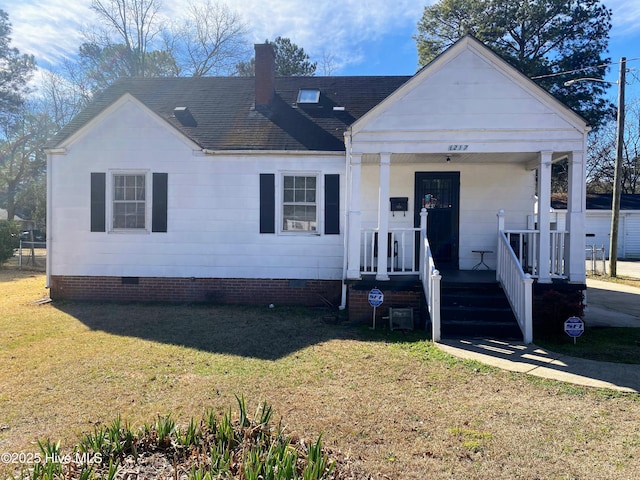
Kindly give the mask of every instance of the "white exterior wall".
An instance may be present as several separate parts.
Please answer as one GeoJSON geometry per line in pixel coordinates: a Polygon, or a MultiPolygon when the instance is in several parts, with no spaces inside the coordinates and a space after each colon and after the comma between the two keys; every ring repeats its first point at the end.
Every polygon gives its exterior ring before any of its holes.
{"type": "Polygon", "coordinates": [[[342,279],[344,219],[344,155],[251,155],[204,155],[173,129],[134,101],[121,101],[68,144],[65,154],[53,154],[50,160],[51,190],[50,275],[236,278],[342,279]],[[286,173],[317,175],[318,234],[280,233],[281,174],[286,173]],[[144,172],[147,176],[147,229],[143,232],[111,232],[111,174],[117,171],[144,172]],[[324,235],[324,174],[341,174],[341,235],[324,235]],[[274,173],[276,181],[276,234],[259,234],[259,177],[260,173],[274,173]],[[90,232],[90,172],[107,172],[107,232],[90,232]],[[151,234],[151,173],[168,173],[168,232],[151,234]]]}
{"type": "Polygon", "coordinates": [[[464,153],[556,152],[583,151],[585,131],[583,122],[567,109],[562,109],[551,96],[531,84],[529,80],[520,75],[515,75],[513,69],[500,60],[488,55],[484,48],[477,46],[475,41],[469,40],[454,46],[387,99],[353,125],[353,151],[357,153],[447,153],[451,144],[464,144],[469,147],[464,153]]]}
{"type": "MultiPolygon", "coordinates": [[[[630,210],[620,212],[619,220],[618,241],[618,258],[635,259],[640,258],[640,211],[630,210]]],[[[605,251],[605,255],[608,259],[609,254],[611,223],[611,211],[607,210],[587,210],[585,219],[586,231],[588,235],[594,235],[586,238],[587,249],[594,245],[598,248],[604,247],[605,251]]],[[[557,210],[558,225],[564,228],[566,220],[566,210],[557,210]]]]}
{"type": "MultiPolygon", "coordinates": [[[[471,250],[496,250],[498,209],[505,209],[505,229],[526,229],[534,211],[535,169],[549,168],[541,163],[566,157],[581,159],[585,155],[587,127],[584,121],[472,38],[466,36],[354,124],[350,130],[351,155],[365,159],[362,166],[363,185],[361,198],[362,228],[375,227],[378,201],[378,169],[375,158],[384,154],[391,154],[390,196],[409,196],[409,208],[413,211],[414,171],[460,171],[460,222],[459,267],[466,270],[479,262],[479,256],[471,250]],[[444,163],[448,156],[452,162],[444,163]]],[[[574,204],[573,235],[584,237],[578,217],[583,209],[574,204]]],[[[389,217],[390,229],[400,221],[413,226],[414,213],[410,211],[405,219],[397,214],[389,217]]],[[[584,276],[580,262],[571,262],[570,277],[579,281],[584,276]]],[[[584,175],[575,174],[570,194],[584,189],[584,175]]],[[[549,185],[543,185],[546,198],[540,200],[546,205],[550,205],[549,185]]],[[[485,255],[485,262],[495,268],[495,253],[485,255]]],[[[581,259],[583,254],[581,246],[570,254],[581,259]]]]}
{"type": "MultiPolygon", "coordinates": [[[[425,164],[406,164],[392,165],[390,176],[390,197],[408,197],[408,210],[405,217],[404,212],[389,212],[389,228],[414,228],[415,190],[415,172],[460,172],[460,224],[459,263],[460,269],[471,269],[479,260],[479,255],[471,250],[490,250],[495,253],[485,255],[485,262],[494,268],[497,237],[497,213],[501,208],[506,210],[505,229],[527,229],[527,219],[534,212],[535,173],[526,169],[522,164],[500,164],[456,165],[452,163],[443,165],[425,164]]],[[[361,205],[363,230],[377,227],[377,213],[379,166],[370,164],[362,167],[362,190],[361,205]]]]}

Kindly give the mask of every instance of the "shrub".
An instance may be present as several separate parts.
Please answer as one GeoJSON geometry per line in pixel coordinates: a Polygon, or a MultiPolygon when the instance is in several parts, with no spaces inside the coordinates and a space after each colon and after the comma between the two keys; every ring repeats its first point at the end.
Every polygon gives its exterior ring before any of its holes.
{"type": "Polygon", "coordinates": [[[0,265],[1,265],[13,256],[15,250],[19,245],[19,231],[18,224],[13,221],[0,221],[0,265]]]}
{"type": "Polygon", "coordinates": [[[230,410],[218,416],[213,410],[208,410],[200,421],[192,419],[187,427],[180,428],[170,415],[157,417],[155,423],[146,423],[136,432],[118,417],[109,425],[95,426],[93,433],[85,434],[72,453],[60,452],[59,443],[39,442],[44,462],[36,465],[30,480],[66,479],[76,480],[125,478],[134,469],[140,478],[157,478],[157,472],[175,469],[172,477],[198,480],[231,479],[258,480],[327,480],[341,478],[371,478],[367,475],[359,475],[346,461],[339,472],[334,453],[323,447],[319,437],[314,443],[285,434],[281,423],[274,425],[270,422],[274,410],[265,401],[252,417],[248,414],[244,396],[236,397],[240,413],[235,417],[230,410]],[[74,460],[62,463],[56,459],[74,460]]]}
{"type": "Polygon", "coordinates": [[[541,294],[535,296],[533,304],[533,321],[534,335],[539,336],[552,336],[564,334],[564,322],[571,316],[582,317],[584,313],[583,295],[582,291],[562,291],[551,289],[545,291],[541,294]]]}

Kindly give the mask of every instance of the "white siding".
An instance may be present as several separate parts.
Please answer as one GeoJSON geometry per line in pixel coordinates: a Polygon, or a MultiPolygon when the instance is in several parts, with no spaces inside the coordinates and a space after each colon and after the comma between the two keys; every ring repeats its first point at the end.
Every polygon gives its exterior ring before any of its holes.
{"type": "MultiPolygon", "coordinates": [[[[134,102],[123,102],[68,145],[66,154],[52,156],[52,190],[51,275],[66,275],[249,278],[338,279],[342,277],[343,239],[344,222],[341,216],[341,235],[323,235],[324,174],[340,174],[342,191],[344,187],[344,157],[331,155],[204,156],[197,152],[171,128],[134,102]],[[157,172],[168,173],[168,233],[157,233],[143,232],[128,233],[90,232],[90,172],[106,172],[109,180],[110,171],[126,170],[147,172],[147,209],[151,208],[151,174],[157,172]],[[312,172],[318,175],[318,204],[319,234],[259,234],[259,173],[274,173],[276,180],[276,198],[280,195],[280,172],[312,172]]],[[[107,185],[107,230],[109,230],[109,189],[107,185]]],[[[278,230],[279,207],[276,200],[276,230],[278,230]]],[[[341,214],[344,210],[344,193],[341,192],[341,214]]]]}
{"type": "Polygon", "coordinates": [[[628,213],[625,217],[624,242],[625,258],[634,259],[640,259],[640,212],[633,213],[628,213]]]}
{"type": "MultiPolygon", "coordinates": [[[[635,259],[640,258],[640,211],[628,211],[620,211],[618,230],[618,258],[635,259]]],[[[607,210],[587,210],[585,219],[586,231],[587,236],[586,241],[587,249],[594,245],[598,248],[604,247],[607,258],[609,254],[611,223],[611,211],[607,210]]],[[[566,219],[566,211],[562,210],[557,212],[558,218],[558,224],[563,226],[566,219]]]]}
{"type": "Polygon", "coordinates": [[[468,144],[466,153],[564,151],[579,151],[583,149],[584,123],[529,81],[470,41],[454,47],[416,76],[353,126],[354,151],[365,153],[392,152],[397,153],[422,153],[445,152],[450,144],[468,144]]]}
{"type": "MultiPolygon", "coordinates": [[[[391,166],[390,183],[390,197],[409,197],[409,210],[405,215],[401,212],[389,213],[389,229],[398,228],[412,228],[414,224],[415,173],[431,171],[446,172],[460,172],[460,226],[459,263],[461,269],[469,269],[478,262],[479,256],[471,250],[489,250],[495,253],[485,255],[485,261],[495,269],[495,256],[497,236],[497,214],[500,209],[505,209],[506,229],[525,229],[527,225],[527,218],[534,213],[535,173],[525,169],[523,165],[500,164],[462,165],[445,164],[436,168],[433,164],[401,164],[391,166]]],[[[365,229],[377,227],[378,184],[379,170],[378,165],[365,165],[362,169],[362,226],[365,229]]]]}
{"type": "MultiPolygon", "coordinates": [[[[586,237],[586,241],[587,249],[594,245],[598,248],[604,247],[606,256],[609,256],[611,221],[611,211],[587,211],[585,218],[585,230],[588,237],[586,237]]],[[[618,255],[622,256],[623,243],[619,241],[623,238],[619,234],[618,255]]],[[[566,219],[566,212],[562,212],[562,216],[566,219]]]]}

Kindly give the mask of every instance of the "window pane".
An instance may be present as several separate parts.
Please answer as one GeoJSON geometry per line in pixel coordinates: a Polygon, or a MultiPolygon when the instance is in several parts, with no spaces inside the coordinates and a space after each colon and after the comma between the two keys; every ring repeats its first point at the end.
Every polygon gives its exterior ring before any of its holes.
{"type": "Polygon", "coordinates": [[[313,206],[308,206],[290,205],[283,208],[283,230],[288,231],[316,231],[317,227],[316,222],[316,208],[313,206]]]}
{"type": "Polygon", "coordinates": [[[285,176],[284,179],[284,187],[289,189],[294,187],[294,177],[292,176],[285,176]]]}
{"type": "Polygon", "coordinates": [[[305,181],[306,187],[306,188],[315,189],[316,185],[316,178],[314,177],[306,177],[306,183],[305,181]]]}
{"type": "Polygon", "coordinates": [[[316,194],[315,190],[307,190],[306,192],[306,196],[305,201],[309,203],[315,203],[316,199],[316,194]]]}
{"type": "Polygon", "coordinates": [[[145,175],[114,175],[113,180],[114,187],[113,206],[113,229],[145,229],[146,205],[144,201],[146,196],[145,187],[145,175]]]}
{"type": "Polygon", "coordinates": [[[137,176],[136,179],[136,195],[135,199],[138,200],[145,200],[145,185],[144,176],[137,176]]]}
{"type": "Polygon", "coordinates": [[[316,190],[316,176],[285,176],[283,184],[283,216],[282,227],[283,231],[294,231],[305,232],[316,231],[317,227],[316,190]]]}
{"type": "Polygon", "coordinates": [[[295,202],[305,202],[305,191],[302,189],[299,189],[295,190],[295,202]]]}

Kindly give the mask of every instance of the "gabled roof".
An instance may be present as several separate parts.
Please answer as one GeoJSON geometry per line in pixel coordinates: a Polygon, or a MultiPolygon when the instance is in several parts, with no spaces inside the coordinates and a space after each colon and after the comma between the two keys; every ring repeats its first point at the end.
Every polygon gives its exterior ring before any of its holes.
{"type": "MultiPolygon", "coordinates": [[[[604,194],[586,194],[586,210],[612,210],[612,193],[606,193],[604,194]]],[[[640,194],[621,194],[621,202],[620,206],[621,210],[640,210],[640,194]]],[[[553,194],[551,200],[551,207],[555,209],[567,209],[567,194],[553,194]]]]}
{"type": "MultiPolygon", "coordinates": [[[[581,133],[588,129],[586,120],[499,55],[472,35],[466,34],[441,53],[421,69],[391,95],[385,99],[363,118],[357,121],[352,128],[354,134],[367,130],[377,117],[387,114],[392,107],[404,97],[409,98],[412,92],[421,88],[432,78],[463,54],[468,52],[490,65],[497,72],[521,88],[540,103],[581,133]]],[[[451,92],[461,88],[471,87],[478,91],[478,84],[471,71],[463,71],[458,78],[447,87],[451,92]]],[[[452,113],[457,116],[459,112],[452,112],[449,104],[439,107],[446,113],[452,113]]],[[[439,110],[430,110],[427,114],[432,115],[439,110]]],[[[432,101],[437,104],[438,97],[431,97],[432,101]]]]}
{"type": "Polygon", "coordinates": [[[411,77],[401,76],[346,77],[276,77],[275,82],[276,93],[269,107],[254,108],[254,77],[153,78],[122,78],[102,93],[48,143],[47,148],[58,147],[109,106],[127,93],[131,95],[160,117],[164,119],[203,149],[212,150],[275,150],[344,151],[344,133],[351,124],[388,96],[411,77]],[[320,104],[296,106],[298,91],[303,88],[321,90],[320,104]],[[175,117],[174,110],[178,107],[188,107],[196,126],[186,126],[175,117]],[[334,111],[333,106],[346,108],[334,111]]]}

